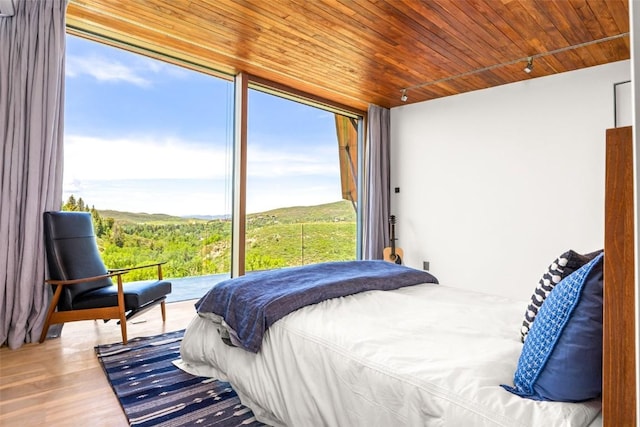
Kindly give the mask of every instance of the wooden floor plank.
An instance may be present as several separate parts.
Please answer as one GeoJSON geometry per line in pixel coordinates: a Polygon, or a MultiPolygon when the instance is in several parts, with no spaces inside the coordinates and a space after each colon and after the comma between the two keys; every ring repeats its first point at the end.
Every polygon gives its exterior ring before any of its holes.
{"type": "MultiPolygon", "coordinates": [[[[27,344],[15,350],[4,347],[0,348],[0,426],[14,427],[49,426],[101,426],[110,427],[127,426],[128,422],[95,354],[94,346],[101,344],[107,344],[121,341],[120,328],[117,322],[82,321],[64,324],[60,338],[47,340],[42,344],[27,344]]],[[[128,338],[154,335],[186,328],[195,314],[194,300],[167,303],[167,321],[163,325],[159,308],[147,312],[128,323],[128,338]]]]}

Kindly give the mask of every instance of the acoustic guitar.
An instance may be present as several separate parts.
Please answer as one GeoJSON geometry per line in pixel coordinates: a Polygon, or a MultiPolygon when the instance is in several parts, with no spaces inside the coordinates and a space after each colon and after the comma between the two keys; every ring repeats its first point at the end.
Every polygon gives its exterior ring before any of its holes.
{"type": "Polygon", "coordinates": [[[396,247],[395,242],[396,241],[395,234],[395,225],[396,219],[394,215],[391,215],[389,219],[390,229],[390,247],[384,248],[383,253],[383,259],[386,261],[393,262],[397,264],[402,264],[403,253],[402,249],[396,247]]]}

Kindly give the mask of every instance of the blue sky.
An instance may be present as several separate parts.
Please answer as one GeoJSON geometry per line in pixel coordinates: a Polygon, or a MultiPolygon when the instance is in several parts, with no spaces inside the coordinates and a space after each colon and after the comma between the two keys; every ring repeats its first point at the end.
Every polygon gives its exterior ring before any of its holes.
{"type": "MultiPolygon", "coordinates": [[[[230,213],[231,201],[230,190],[233,86],[231,82],[69,35],[67,41],[65,115],[65,160],[63,200],[72,195],[99,209],[182,215],[217,215],[230,213]]],[[[312,205],[340,200],[338,153],[333,114],[314,108],[252,90],[249,97],[248,162],[247,209],[249,213],[287,206],[312,205]]]]}

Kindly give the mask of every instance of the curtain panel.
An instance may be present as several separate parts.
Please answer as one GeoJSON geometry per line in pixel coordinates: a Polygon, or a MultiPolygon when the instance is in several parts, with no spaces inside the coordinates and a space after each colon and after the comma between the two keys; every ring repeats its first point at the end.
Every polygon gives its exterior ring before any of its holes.
{"type": "Polygon", "coordinates": [[[0,138],[2,142],[0,178],[0,251],[0,342],[12,348],[18,348],[24,343],[37,341],[43,325],[50,294],[44,284],[45,264],[42,230],[42,213],[47,210],[59,210],[62,200],[63,121],[65,33],[65,17],[67,0],[14,0],[14,16],[0,17],[0,138]]]}
{"type": "Polygon", "coordinates": [[[368,109],[368,124],[367,128],[368,142],[366,184],[366,201],[364,213],[363,246],[363,259],[383,259],[383,251],[389,240],[389,233],[388,220],[390,213],[390,110],[376,105],[370,105],[368,109]]]}

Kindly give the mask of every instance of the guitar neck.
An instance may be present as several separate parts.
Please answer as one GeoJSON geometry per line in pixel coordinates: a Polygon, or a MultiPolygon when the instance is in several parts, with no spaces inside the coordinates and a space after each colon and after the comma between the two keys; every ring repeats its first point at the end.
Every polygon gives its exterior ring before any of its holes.
{"type": "Polygon", "coordinates": [[[395,241],[396,240],[395,235],[395,218],[393,215],[391,218],[390,228],[391,226],[390,233],[390,240],[391,254],[394,255],[396,254],[395,241]]]}

